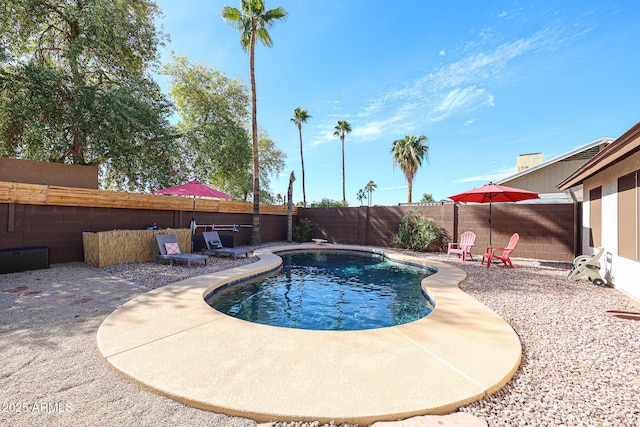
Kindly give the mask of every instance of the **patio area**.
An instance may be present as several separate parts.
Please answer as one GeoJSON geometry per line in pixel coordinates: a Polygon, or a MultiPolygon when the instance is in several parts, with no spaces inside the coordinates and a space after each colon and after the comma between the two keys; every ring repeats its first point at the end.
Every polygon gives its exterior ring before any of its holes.
{"type": "MultiPolygon", "coordinates": [[[[605,310],[639,310],[638,304],[613,289],[595,287],[585,280],[575,283],[566,282],[568,264],[514,258],[515,269],[496,267],[487,269],[476,262],[450,261],[470,275],[460,286],[464,291],[495,311],[515,329],[523,343],[523,361],[513,378],[501,391],[459,409],[485,420],[490,425],[639,425],[640,421],[637,396],[640,392],[640,322],[609,317],[605,310]]],[[[129,270],[125,267],[112,273],[77,263],[54,265],[51,269],[0,275],[0,342],[3,418],[9,425],[62,424],[112,425],[116,423],[134,423],[138,425],[207,425],[254,426],[254,421],[195,409],[138,388],[109,369],[99,358],[95,343],[98,326],[115,307],[149,290],[140,286],[157,272],[184,275],[185,267],[173,267],[174,271],[152,264],[129,270]],[[148,272],[144,280],[137,276],[141,270],[148,272]]],[[[187,274],[203,274],[217,268],[213,262],[209,267],[192,267],[187,274]]],[[[442,254],[417,254],[442,261],[442,254]]]]}

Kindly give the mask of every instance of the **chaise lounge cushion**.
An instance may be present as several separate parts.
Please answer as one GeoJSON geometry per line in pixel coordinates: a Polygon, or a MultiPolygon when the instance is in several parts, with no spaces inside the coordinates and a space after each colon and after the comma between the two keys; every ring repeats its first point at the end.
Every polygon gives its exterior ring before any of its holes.
{"type": "Polygon", "coordinates": [[[164,243],[166,254],[169,255],[180,254],[181,252],[178,243],[164,243]]]}

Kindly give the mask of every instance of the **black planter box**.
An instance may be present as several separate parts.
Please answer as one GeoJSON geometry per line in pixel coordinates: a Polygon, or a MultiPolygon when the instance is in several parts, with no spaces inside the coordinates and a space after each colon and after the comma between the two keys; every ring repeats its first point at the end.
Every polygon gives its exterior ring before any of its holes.
{"type": "Polygon", "coordinates": [[[27,247],[29,248],[0,249],[0,273],[9,273],[49,268],[49,247],[27,247]]]}

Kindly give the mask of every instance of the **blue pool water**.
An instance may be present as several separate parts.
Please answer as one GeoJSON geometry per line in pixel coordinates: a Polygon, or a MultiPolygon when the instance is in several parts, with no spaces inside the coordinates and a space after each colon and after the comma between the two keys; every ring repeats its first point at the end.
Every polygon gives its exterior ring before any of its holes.
{"type": "Polygon", "coordinates": [[[420,284],[422,279],[434,273],[424,268],[400,265],[386,261],[379,255],[365,254],[337,251],[313,251],[280,254],[283,260],[282,269],[269,276],[233,285],[214,293],[207,301],[214,309],[237,318],[266,325],[313,330],[358,330],[380,328],[412,322],[429,314],[433,307],[430,299],[423,294],[420,284]]]}

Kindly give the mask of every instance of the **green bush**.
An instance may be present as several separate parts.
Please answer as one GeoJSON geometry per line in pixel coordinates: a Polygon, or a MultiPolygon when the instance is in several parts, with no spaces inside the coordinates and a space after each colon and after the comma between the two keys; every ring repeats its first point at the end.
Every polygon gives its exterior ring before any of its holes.
{"type": "Polygon", "coordinates": [[[432,218],[426,218],[418,210],[412,210],[402,218],[397,235],[391,241],[391,243],[403,246],[406,248],[418,251],[426,251],[429,246],[438,242],[441,236],[441,231],[432,218]]]}
{"type": "Polygon", "coordinates": [[[307,218],[302,218],[298,223],[298,224],[293,226],[292,233],[293,240],[297,242],[301,242],[301,243],[310,241],[313,233],[314,227],[313,223],[307,218]]]}
{"type": "Polygon", "coordinates": [[[324,198],[319,202],[312,202],[309,206],[313,208],[340,207],[344,207],[348,206],[348,203],[342,201],[338,201],[326,198],[324,198]]]}

